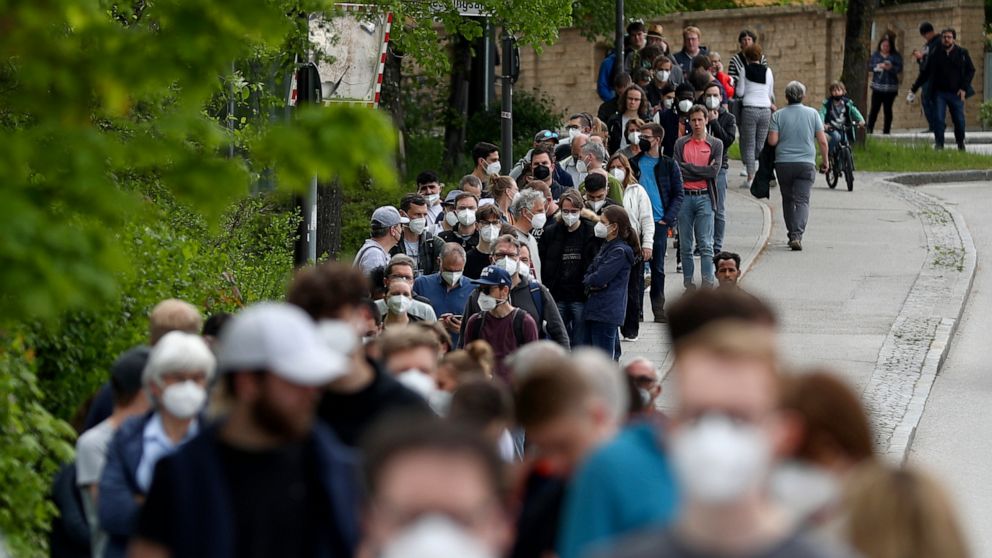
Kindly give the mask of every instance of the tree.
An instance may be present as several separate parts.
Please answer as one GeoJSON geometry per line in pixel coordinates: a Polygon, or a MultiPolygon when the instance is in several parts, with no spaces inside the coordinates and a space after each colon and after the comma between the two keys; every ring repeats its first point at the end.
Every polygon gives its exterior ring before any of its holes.
{"type": "MultiPolygon", "coordinates": [[[[876,0],[847,0],[843,69],[841,80],[845,83],[848,94],[857,106],[864,112],[867,106],[867,66],[870,55],[870,30],[874,15],[876,0]]],[[[865,134],[860,134],[858,142],[864,142],[865,134]]]]}
{"type": "MultiPolygon", "coordinates": [[[[611,42],[615,32],[615,0],[576,0],[573,5],[573,13],[574,25],[584,37],[591,41],[601,40],[607,37],[611,42]]],[[[643,20],[647,22],[664,14],[686,8],[684,4],[678,0],[624,0],[624,14],[626,22],[637,20],[643,20]]],[[[713,5],[708,9],[716,9],[713,5]]]]}
{"type": "Polygon", "coordinates": [[[103,352],[110,343],[134,342],[106,324],[123,323],[135,334],[151,288],[173,293],[209,291],[233,267],[255,270],[264,297],[281,291],[279,278],[289,271],[284,245],[275,250],[249,241],[266,236],[274,222],[283,233],[293,226],[285,214],[257,222],[262,229],[226,235],[189,232],[230,224],[232,203],[244,199],[262,174],[271,174],[281,189],[304,188],[315,173],[325,180],[337,178],[354,192],[366,178],[384,189],[395,183],[392,150],[394,139],[389,120],[368,109],[344,107],[301,109],[291,123],[272,120],[263,98],[270,81],[258,77],[285,73],[287,53],[296,51],[306,31],[297,14],[326,10],[331,4],[314,0],[227,0],[137,0],[119,3],[52,0],[44,2],[5,2],[0,17],[0,222],[0,462],[0,529],[16,556],[46,556],[45,531],[55,509],[44,497],[53,472],[71,453],[71,431],[42,404],[51,402],[38,381],[38,363],[69,352],[93,367],[57,369],[70,381],[95,378],[114,355],[103,352]],[[35,329],[44,330],[52,344],[48,352],[39,352],[35,329]],[[185,212],[196,225],[181,226],[172,219],[185,212]],[[94,316],[105,310],[113,318],[94,324],[94,316]],[[236,95],[235,112],[222,108],[236,95]],[[241,252],[247,245],[259,249],[259,255],[241,252]],[[78,334],[60,335],[69,323],[78,334]],[[159,259],[153,251],[160,247],[169,254],[159,259]],[[94,340],[94,331],[106,331],[105,339],[94,340]],[[90,339],[91,345],[71,344],[77,339],[90,339]],[[154,285],[145,277],[154,268],[154,285]],[[140,292],[121,292],[122,284],[140,292]],[[163,199],[180,209],[165,209],[163,199]]]}

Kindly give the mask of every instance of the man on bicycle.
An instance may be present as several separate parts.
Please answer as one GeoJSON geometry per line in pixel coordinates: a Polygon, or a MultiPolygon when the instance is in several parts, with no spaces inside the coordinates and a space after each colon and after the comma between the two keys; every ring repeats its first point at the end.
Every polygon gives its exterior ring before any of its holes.
{"type": "Polygon", "coordinates": [[[846,133],[848,142],[852,144],[855,139],[853,125],[865,127],[865,120],[851,99],[846,96],[846,88],[842,81],[835,81],[829,86],[830,96],[823,101],[819,111],[820,117],[823,122],[829,145],[829,151],[832,158],[837,146],[841,141],[845,126],[848,126],[846,133]]]}

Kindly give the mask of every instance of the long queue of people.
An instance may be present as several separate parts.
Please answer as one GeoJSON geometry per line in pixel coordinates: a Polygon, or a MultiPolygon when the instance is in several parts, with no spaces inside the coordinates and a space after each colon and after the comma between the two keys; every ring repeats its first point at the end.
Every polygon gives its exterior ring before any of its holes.
{"type": "MultiPolygon", "coordinates": [[[[493,345],[477,338],[456,350],[444,328],[420,322],[385,328],[364,274],[346,264],[331,262],[298,271],[283,302],[262,302],[206,321],[192,304],[166,299],[151,312],[149,343],[127,350],[114,362],[107,385],[109,410],[95,397],[66,483],[56,482],[62,525],[53,533],[52,556],[150,557],[225,556],[446,558],[635,557],[968,557],[952,504],[934,479],[917,469],[890,466],[874,454],[870,423],[856,394],[828,371],[786,371],[778,357],[777,316],[767,304],[737,288],[690,291],[670,306],[667,327],[674,349],[670,402],[662,409],[662,372],[649,360],[637,357],[621,367],[595,347],[567,350],[554,341],[537,339],[536,323],[527,315],[523,321],[526,343],[497,364],[493,345]]],[[[489,265],[478,282],[481,308],[509,295],[509,274],[489,265]]],[[[469,333],[477,320],[498,318],[490,308],[472,316],[469,333]]]]}

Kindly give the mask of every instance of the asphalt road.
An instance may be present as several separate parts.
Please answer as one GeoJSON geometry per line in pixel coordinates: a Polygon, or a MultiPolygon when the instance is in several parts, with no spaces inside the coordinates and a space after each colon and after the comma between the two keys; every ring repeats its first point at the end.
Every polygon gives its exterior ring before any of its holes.
{"type": "Polygon", "coordinates": [[[987,182],[967,182],[925,186],[925,191],[955,206],[965,219],[976,246],[978,267],[970,297],[944,366],[935,382],[911,448],[910,462],[921,466],[937,475],[949,490],[958,507],[975,557],[992,557],[992,418],[992,368],[989,357],[989,333],[992,329],[992,259],[992,221],[988,220],[992,206],[992,185],[987,182]]]}

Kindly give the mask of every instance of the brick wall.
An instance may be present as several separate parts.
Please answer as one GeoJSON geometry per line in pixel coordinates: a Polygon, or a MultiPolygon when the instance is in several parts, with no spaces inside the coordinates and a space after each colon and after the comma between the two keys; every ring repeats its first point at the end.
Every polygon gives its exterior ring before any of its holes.
{"type": "MultiPolygon", "coordinates": [[[[751,8],[668,14],[651,22],[662,24],[673,51],[681,49],[681,28],[690,24],[701,28],[703,44],[722,54],[725,65],[738,48],[736,39],[740,29],[749,28],[757,33],[774,74],[776,95],[784,103],[784,87],[790,80],[797,79],[808,86],[810,104],[818,105],[825,96],[828,84],[841,76],[843,60],[844,15],[827,11],[819,6],[803,5],[751,8]]],[[[559,42],[538,54],[530,48],[521,49],[521,75],[517,88],[542,90],[553,98],[559,108],[567,112],[584,110],[595,113],[600,101],[594,88],[599,64],[610,45],[589,43],[575,28],[562,29],[559,42]]],[[[965,103],[969,127],[978,127],[978,106],[985,97],[983,90],[983,34],[984,10],[982,0],[949,0],[936,2],[910,4],[877,10],[874,44],[886,29],[895,32],[898,50],[907,58],[912,50],[923,45],[917,30],[920,22],[930,20],[938,31],[946,26],[957,29],[959,43],[970,51],[978,73],[973,82],[977,94],[965,103]]],[[[893,129],[926,128],[919,104],[907,105],[903,98],[918,74],[917,65],[910,60],[906,60],[899,97],[894,105],[893,129]]]]}

